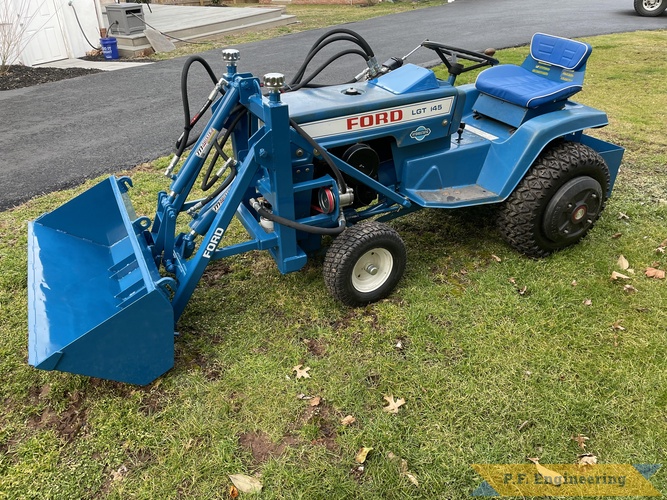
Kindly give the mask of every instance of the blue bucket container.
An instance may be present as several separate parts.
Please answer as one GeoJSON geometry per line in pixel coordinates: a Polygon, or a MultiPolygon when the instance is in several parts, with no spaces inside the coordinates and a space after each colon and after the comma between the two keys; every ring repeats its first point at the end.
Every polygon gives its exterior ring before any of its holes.
{"type": "Polygon", "coordinates": [[[119,59],[119,56],[117,44],[117,38],[113,37],[100,38],[101,47],[104,57],[109,60],[119,59]]]}

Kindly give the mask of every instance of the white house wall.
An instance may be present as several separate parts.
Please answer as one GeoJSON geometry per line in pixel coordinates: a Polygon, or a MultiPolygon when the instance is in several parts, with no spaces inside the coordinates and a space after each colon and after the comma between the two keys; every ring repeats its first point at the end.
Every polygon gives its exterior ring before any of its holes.
{"type": "Polygon", "coordinates": [[[99,30],[98,19],[95,7],[96,0],[56,0],[57,4],[64,4],[60,10],[62,24],[65,32],[66,41],[70,53],[70,57],[77,58],[85,56],[86,52],[92,50],[77,23],[74,11],[75,9],[84,32],[90,43],[98,47],[100,46],[99,39],[99,30]],[[72,6],[68,5],[71,1],[72,6]]]}

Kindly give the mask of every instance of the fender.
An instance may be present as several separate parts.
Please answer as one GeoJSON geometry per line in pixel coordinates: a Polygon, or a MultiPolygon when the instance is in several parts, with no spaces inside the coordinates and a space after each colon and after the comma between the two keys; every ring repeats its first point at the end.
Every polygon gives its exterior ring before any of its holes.
{"type": "Polygon", "coordinates": [[[575,142],[582,142],[601,153],[608,165],[611,176],[611,180],[608,193],[611,192],[620,164],[620,158],[610,153],[617,148],[608,143],[585,136],[581,131],[585,129],[603,127],[609,123],[606,113],[575,102],[569,102],[564,109],[533,118],[523,124],[504,142],[493,142],[478,179],[479,184],[490,191],[498,193],[500,199],[504,200],[510,195],[526,174],[540,153],[555,140],[561,138],[575,142]]]}

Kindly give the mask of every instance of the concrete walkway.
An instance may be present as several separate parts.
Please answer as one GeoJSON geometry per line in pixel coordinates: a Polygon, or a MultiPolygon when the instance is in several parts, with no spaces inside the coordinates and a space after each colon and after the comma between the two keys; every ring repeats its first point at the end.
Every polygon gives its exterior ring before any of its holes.
{"type": "Polygon", "coordinates": [[[89,61],[75,58],[73,59],[66,59],[42,64],[35,67],[48,67],[65,69],[72,68],[98,69],[104,71],[111,71],[131,68],[143,66],[148,64],[152,64],[152,62],[136,62],[108,61],[89,61]]]}
{"type": "MultiPolygon", "coordinates": [[[[84,179],[129,168],[169,153],[183,126],[179,80],[185,58],[181,58],[122,70],[101,73],[29,88],[0,92],[0,209],[6,209],[37,195],[81,183],[84,179]]],[[[412,11],[345,25],[366,38],[381,61],[393,56],[402,56],[426,38],[474,50],[512,46],[529,43],[532,33],[539,31],[569,37],[638,30],[667,28],[667,16],[648,18],[635,15],[631,0],[560,0],[556,2],[537,2],[533,0],[457,0],[442,6],[412,11]]],[[[240,71],[261,75],[273,71],[285,72],[290,78],[303,60],[312,43],[326,30],[316,30],[238,46],[241,52],[240,71]]],[[[190,86],[194,107],[209,94],[210,82],[202,70],[194,70],[190,86]]],[[[330,81],[338,82],[359,71],[361,62],[358,58],[349,58],[327,73],[330,81]]],[[[224,70],[219,49],[202,54],[220,74],[224,70]]],[[[434,60],[434,53],[422,48],[408,61],[422,64],[434,60]]],[[[619,71],[625,71],[624,62],[618,61],[619,71]]]]}

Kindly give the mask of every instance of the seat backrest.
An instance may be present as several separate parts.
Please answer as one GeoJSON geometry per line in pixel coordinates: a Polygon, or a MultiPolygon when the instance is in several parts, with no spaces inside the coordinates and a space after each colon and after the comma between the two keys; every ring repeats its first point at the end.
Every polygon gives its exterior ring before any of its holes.
{"type": "Polygon", "coordinates": [[[527,70],[557,82],[568,81],[583,84],[586,63],[592,51],[592,47],[586,43],[541,33],[535,33],[532,38],[530,48],[530,54],[521,66],[527,70]]]}

